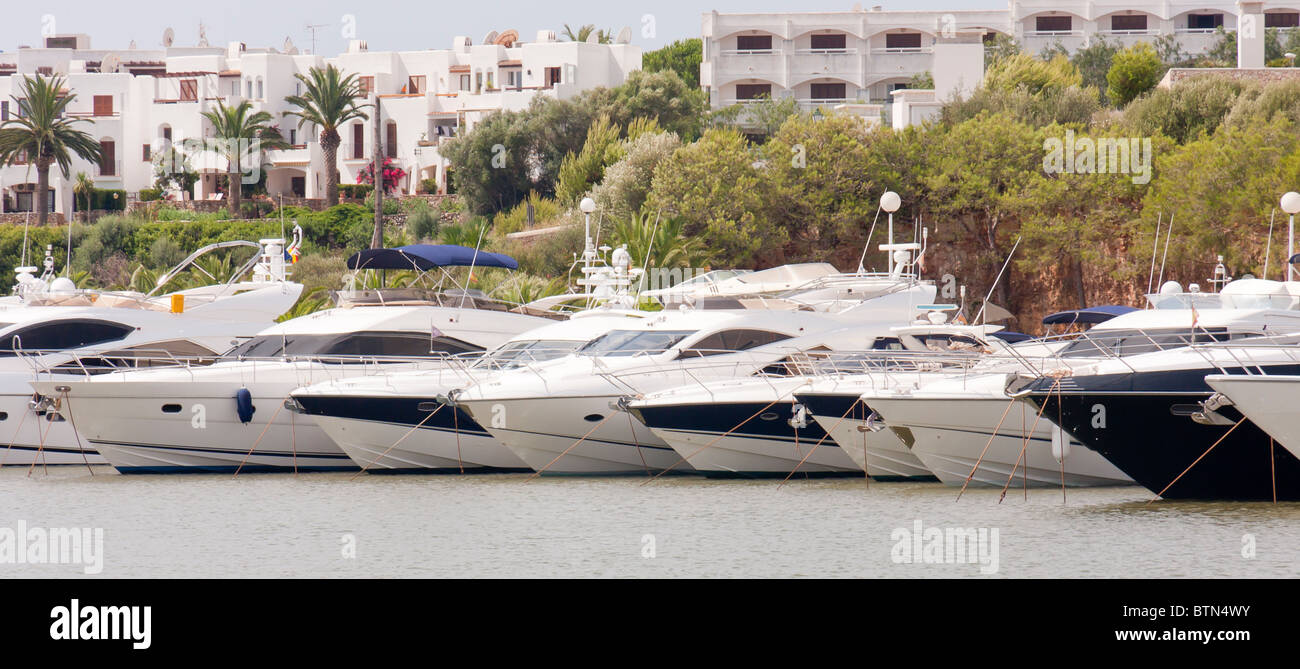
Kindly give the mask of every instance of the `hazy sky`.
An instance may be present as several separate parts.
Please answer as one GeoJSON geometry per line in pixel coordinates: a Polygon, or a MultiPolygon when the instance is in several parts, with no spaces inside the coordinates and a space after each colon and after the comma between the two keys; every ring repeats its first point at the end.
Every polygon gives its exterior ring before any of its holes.
{"type": "MultiPolygon", "coordinates": [[[[5,1],[5,18],[0,23],[0,51],[12,51],[20,45],[38,45],[43,28],[59,33],[85,33],[91,35],[93,48],[126,48],[133,39],[140,48],[159,48],[165,27],[174,28],[177,45],[195,45],[201,21],[213,46],[241,40],[250,47],[281,46],[287,36],[300,48],[312,48],[307,24],[326,24],[317,30],[317,52],[330,56],[345,49],[344,26],[353,25],[357,38],[366,39],[371,50],[406,50],[450,47],[452,36],[469,35],[477,44],[488,32],[516,28],[525,41],[531,41],[539,28],[560,31],[566,23],[575,27],[589,22],[616,31],[623,26],[632,27],[633,43],[653,49],[678,38],[699,36],[702,14],[709,11],[832,11],[852,8],[854,1],[806,3],[795,0],[656,0],[645,2],[598,0],[495,0],[415,3],[392,0],[216,0],[209,2],[145,0],[43,0],[39,2],[5,1]]],[[[862,6],[884,5],[886,9],[967,9],[1006,8],[1005,0],[862,0],[862,6]]]]}

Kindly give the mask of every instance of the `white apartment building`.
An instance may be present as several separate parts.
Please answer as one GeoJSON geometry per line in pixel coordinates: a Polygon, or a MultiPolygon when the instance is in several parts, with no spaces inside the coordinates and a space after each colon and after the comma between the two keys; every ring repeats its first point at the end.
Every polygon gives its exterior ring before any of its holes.
{"type": "Polygon", "coordinates": [[[952,11],[887,11],[879,7],[827,12],[704,13],[701,80],[714,109],[765,97],[792,97],[805,109],[849,103],[890,104],[914,75],[930,72],[937,88],[931,95],[901,94],[936,106],[955,92],[968,91],[983,77],[983,62],[970,48],[972,34],[986,41],[1001,33],[1014,38],[1027,52],[1036,54],[1058,44],[1073,52],[1100,37],[1125,45],[1172,34],[1187,54],[1201,53],[1213,44],[1216,26],[1235,31],[1242,11],[1263,12],[1262,28],[1294,29],[1300,25],[1300,0],[1249,3],[1246,11],[1237,2],[1194,0],[1011,0],[1004,9],[952,11]]]}
{"type": "MultiPolygon", "coordinates": [[[[165,146],[212,135],[212,129],[201,113],[246,100],[276,117],[282,134],[293,147],[266,153],[267,189],[269,194],[324,199],[325,165],[316,127],[297,127],[297,118],[281,116],[291,108],[284,97],[302,92],[296,76],[329,63],[358,76],[370,102],[378,101],[381,150],[409,175],[400,186],[405,193],[416,193],[422,179],[433,179],[439,193],[448,191],[447,161],[437,151],[443,141],[468,129],[494,111],[524,109],[537,94],[565,99],[591,87],[619,85],[641,64],[641,48],[627,43],[603,44],[560,42],[552,31],[539,31],[534,41],[526,43],[513,30],[490,34],[481,45],[464,36],[455,38],[451,49],[396,52],[370,51],[364,41],[352,41],[347,52],[331,58],[300,52],[287,42],[282,49],[251,49],[237,42],[224,47],[199,46],[158,49],[94,50],[85,34],[44,37],[42,45],[0,55],[0,121],[18,113],[13,102],[23,75],[62,75],[76,97],[68,112],[95,122],[78,126],[99,140],[105,158],[96,165],[75,158],[68,178],[51,169],[51,211],[66,215],[73,210],[73,183],[78,172],[90,174],[99,188],[124,189],[130,196],[154,185],[154,159],[165,146]]],[[[375,128],[373,119],[344,127],[338,161],[341,183],[356,183],[356,176],[373,158],[375,128]]],[[[0,213],[34,211],[36,173],[28,164],[0,167],[0,213]]],[[[209,160],[196,163],[201,178],[187,198],[214,199],[225,163],[209,160]]]]}

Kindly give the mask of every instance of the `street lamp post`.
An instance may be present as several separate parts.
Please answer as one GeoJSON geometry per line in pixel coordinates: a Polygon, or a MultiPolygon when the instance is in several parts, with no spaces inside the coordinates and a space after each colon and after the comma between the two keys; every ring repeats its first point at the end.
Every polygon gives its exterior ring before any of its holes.
{"type": "Polygon", "coordinates": [[[1294,251],[1294,226],[1295,214],[1300,212],[1300,193],[1293,191],[1285,193],[1281,198],[1280,203],[1281,208],[1289,215],[1287,257],[1287,271],[1286,276],[1288,281],[1292,280],[1294,270],[1291,261],[1294,251]]]}
{"type": "MultiPolygon", "coordinates": [[[[894,243],[893,220],[893,213],[898,210],[901,204],[901,199],[899,195],[892,191],[886,191],[881,197],[880,202],[880,206],[888,215],[888,245],[892,246],[894,243]]],[[[888,271],[892,274],[894,261],[892,247],[888,254],[888,271]]]]}

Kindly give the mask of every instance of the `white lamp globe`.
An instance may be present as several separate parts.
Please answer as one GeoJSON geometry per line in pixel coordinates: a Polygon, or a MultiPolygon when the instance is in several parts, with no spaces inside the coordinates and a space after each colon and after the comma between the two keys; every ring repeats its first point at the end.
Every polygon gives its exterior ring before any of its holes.
{"type": "Polygon", "coordinates": [[[593,213],[596,208],[596,204],[592,198],[588,197],[582,199],[579,206],[581,211],[587,214],[593,213]]]}
{"type": "Polygon", "coordinates": [[[881,196],[880,205],[883,210],[889,213],[897,211],[901,204],[901,199],[899,195],[892,191],[887,191],[881,196]]]}
{"type": "Polygon", "coordinates": [[[1300,193],[1293,191],[1284,194],[1281,198],[1280,204],[1282,209],[1289,214],[1293,214],[1300,213],[1300,193]]]}

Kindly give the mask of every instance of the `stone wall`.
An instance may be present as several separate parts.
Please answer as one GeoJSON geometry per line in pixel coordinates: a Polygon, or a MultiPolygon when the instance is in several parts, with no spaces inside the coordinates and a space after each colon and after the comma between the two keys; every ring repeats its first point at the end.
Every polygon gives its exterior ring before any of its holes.
{"type": "MultiPolygon", "coordinates": [[[[0,214],[0,224],[22,224],[28,220],[28,212],[6,212],[0,214]]],[[[63,225],[65,221],[63,214],[55,212],[49,212],[47,219],[48,225],[63,225]]],[[[34,212],[30,212],[30,220],[33,225],[37,224],[37,214],[34,212]]]]}

